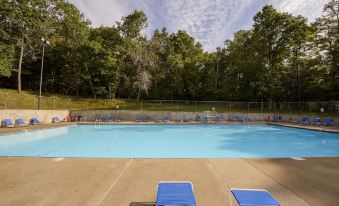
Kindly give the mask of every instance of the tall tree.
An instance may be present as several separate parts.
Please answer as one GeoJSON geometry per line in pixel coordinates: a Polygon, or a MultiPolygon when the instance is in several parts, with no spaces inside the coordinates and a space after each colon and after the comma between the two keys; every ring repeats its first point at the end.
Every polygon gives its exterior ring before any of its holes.
{"type": "Polygon", "coordinates": [[[339,62],[339,0],[331,0],[324,6],[324,14],[322,18],[318,18],[314,24],[317,29],[317,35],[316,44],[319,49],[319,56],[328,67],[330,69],[324,71],[329,74],[328,80],[329,84],[328,86],[332,88],[331,90],[332,96],[331,98],[339,96],[339,62]]]}
{"type": "Polygon", "coordinates": [[[38,46],[41,45],[40,41],[41,35],[46,35],[49,28],[49,24],[52,18],[53,10],[55,5],[53,1],[37,0],[36,1],[24,0],[20,1],[16,0],[5,0],[1,2],[0,11],[2,20],[7,26],[5,27],[7,31],[10,35],[15,45],[19,45],[19,59],[17,73],[17,87],[19,94],[21,91],[21,82],[22,66],[25,54],[29,55],[35,59],[38,46]]]}
{"type": "Polygon", "coordinates": [[[265,67],[267,71],[265,74],[266,82],[266,86],[269,92],[269,101],[275,100],[279,97],[278,93],[282,88],[280,79],[284,68],[283,61],[289,53],[289,49],[288,44],[290,39],[291,31],[291,27],[290,23],[291,15],[284,13],[280,13],[275,9],[271,6],[265,6],[262,10],[255,15],[254,20],[254,31],[253,38],[257,41],[264,58],[265,62],[265,67]]]}

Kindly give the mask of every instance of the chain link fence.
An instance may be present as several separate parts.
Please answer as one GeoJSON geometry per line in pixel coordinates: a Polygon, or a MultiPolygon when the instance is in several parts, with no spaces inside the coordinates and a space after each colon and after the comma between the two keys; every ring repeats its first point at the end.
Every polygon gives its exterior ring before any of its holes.
{"type": "MultiPolygon", "coordinates": [[[[304,114],[311,113],[328,115],[326,114],[339,115],[339,101],[315,102],[276,102],[272,103],[266,102],[243,102],[221,101],[196,101],[174,100],[143,100],[139,101],[127,99],[68,99],[53,97],[48,97],[42,96],[40,100],[40,109],[45,110],[133,110],[156,111],[199,112],[206,111],[210,111],[234,113],[240,112],[243,113],[274,113],[297,114],[304,114]]],[[[0,109],[30,109],[34,110],[38,109],[39,96],[34,95],[5,92],[0,92],[0,109]]]]}

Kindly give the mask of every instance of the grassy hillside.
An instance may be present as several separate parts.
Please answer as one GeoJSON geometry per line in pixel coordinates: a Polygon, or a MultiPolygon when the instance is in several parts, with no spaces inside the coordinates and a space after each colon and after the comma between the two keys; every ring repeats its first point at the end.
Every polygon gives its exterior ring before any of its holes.
{"type": "MultiPolygon", "coordinates": [[[[211,111],[214,109],[218,112],[230,112],[234,113],[239,112],[245,113],[249,112],[253,113],[270,112],[292,114],[298,114],[299,110],[299,106],[298,103],[288,103],[276,105],[276,108],[269,109],[268,103],[225,102],[217,102],[207,101],[203,102],[193,101],[153,101],[149,100],[147,101],[143,100],[138,102],[135,100],[85,99],[57,94],[44,94],[41,100],[41,109],[60,110],[64,109],[71,110],[81,110],[92,109],[107,110],[105,109],[114,110],[133,110],[156,111],[183,111],[192,112],[211,111]]],[[[29,91],[24,91],[19,95],[15,90],[5,89],[0,89],[0,109],[38,109],[38,99],[37,92],[29,91]]],[[[334,109],[332,105],[331,108],[326,108],[327,112],[323,113],[318,112],[318,108],[311,108],[310,104],[304,104],[302,110],[302,114],[325,116],[329,115],[332,116],[339,116],[336,112],[328,112],[334,109]]]]}

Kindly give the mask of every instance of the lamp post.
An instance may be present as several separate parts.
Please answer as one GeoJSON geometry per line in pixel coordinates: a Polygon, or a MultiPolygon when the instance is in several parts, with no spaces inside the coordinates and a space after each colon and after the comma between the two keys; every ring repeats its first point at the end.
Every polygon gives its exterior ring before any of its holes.
{"type": "Polygon", "coordinates": [[[44,60],[44,56],[45,46],[49,45],[51,43],[43,37],[41,39],[43,47],[42,48],[42,58],[41,67],[40,82],[39,96],[38,101],[38,110],[40,110],[41,92],[42,92],[42,84],[43,70],[44,60]]]}
{"type": "MultiPolygon", "coordinates": [[[[236,77],[237,81],[243,78],[243,73],[237,73],[236,77]]],[[[235,89],[236,91],[237,93],[238,86],[237,84],[235,89]]]]}
{"type": "Polygon", "coordinates": [[[301,97],[300,80],[300,76],[299,61],[298,48],[294,48],[293,50],[292,48],[292,52],[294,52],[295,56],[295,60],[296,74],[297,82],[298,92],[298,96],[299,110],[299,114],[301,114],[302,107],[301,104],[301,97]]]}

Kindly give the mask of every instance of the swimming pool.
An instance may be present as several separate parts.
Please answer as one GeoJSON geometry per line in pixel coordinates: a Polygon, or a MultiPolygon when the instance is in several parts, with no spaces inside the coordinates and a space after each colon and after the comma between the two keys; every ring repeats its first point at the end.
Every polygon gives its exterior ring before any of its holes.
{"type": "Polygon", "coordinates": [[[43,157],[87,157],[110,158],[254,158],[297,157],[324,157],[339,156],[339,134],[267,125],[261,125],[82,125],[41,130],[0,136],[0,156],[20,156],[43,157]]]}

